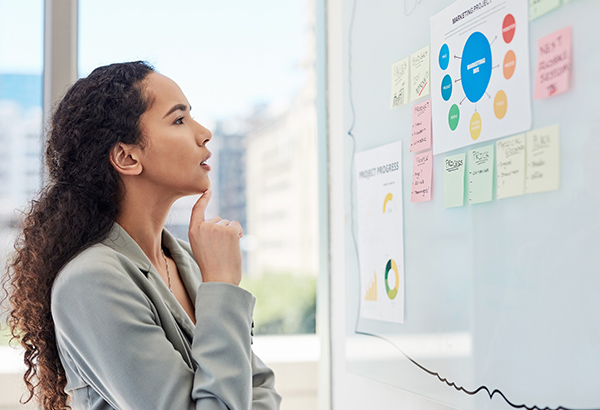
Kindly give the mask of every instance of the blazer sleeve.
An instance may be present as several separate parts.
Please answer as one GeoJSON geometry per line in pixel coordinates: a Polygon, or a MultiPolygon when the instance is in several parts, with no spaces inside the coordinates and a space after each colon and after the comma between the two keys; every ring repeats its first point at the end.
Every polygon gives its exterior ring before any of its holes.
{"type": "Polygon", "coordinates": [[[223,283],[207,283],[200,285],[196,300],[196,326],[192,349],[192,358],[199,365],[194,373],[167,339],[149,299],[130,278],[111,264],[95,264],[61,273],[54,284],[52,295],[52,312],[58,344],[62,355],[72,362],[79,376],[116,409],[277,409],[281,400],[273,388],[273,373],[254,357],[251,348],[251,331],[252,315],[255,299],[250,293],[238,287],[223,283]]]}

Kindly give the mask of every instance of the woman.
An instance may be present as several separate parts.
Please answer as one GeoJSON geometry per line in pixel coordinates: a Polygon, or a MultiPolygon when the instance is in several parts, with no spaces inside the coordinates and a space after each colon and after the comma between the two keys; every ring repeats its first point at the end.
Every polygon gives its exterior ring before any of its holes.
{"type": "Polygon", "coordinates": [[[274,374],[251,351],[253,296],[237,286],[241,280],[240,223],[217,218],[205,220],[204,213],[211,196],[207,146],[212,134],[190,116],[190,104],[176,84],[141,61],[100,67],[73,85],[58,106],[53,117],[46,152],[49,181],[27,215],[4,285],[10,302],[8,321],[13,335],[24,346],[27,369],[24,378],[31,396],[37,393],[45,409],[62,409],[69,405],[76,409],[278,409],[280,398],[274,389],[274,374]],[[177,198],[194,194],[203,194],[193,208],[189,230],[190,244],[177,240],[163,227],[170,207],[177,198]]]}

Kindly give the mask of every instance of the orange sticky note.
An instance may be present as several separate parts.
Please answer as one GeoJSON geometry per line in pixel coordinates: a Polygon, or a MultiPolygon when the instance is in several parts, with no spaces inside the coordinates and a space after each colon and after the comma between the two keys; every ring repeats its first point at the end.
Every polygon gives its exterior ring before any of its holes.
{"type": "Polygon", "coordinates": [[[572,34],[571,25],[542,38],[538,42],[538,58],[534,90],[534,99],[541,99],[557,95],[567,91],[570,87],[570,82],[572,58],[572,34]]]}

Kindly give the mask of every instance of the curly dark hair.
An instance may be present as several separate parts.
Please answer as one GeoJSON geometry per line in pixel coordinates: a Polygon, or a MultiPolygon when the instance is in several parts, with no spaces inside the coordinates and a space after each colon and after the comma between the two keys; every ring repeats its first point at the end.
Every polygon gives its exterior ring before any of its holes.
{"type": "Polygon", "coordinates": [[[24,403],[36,397],[45,409],[68,409],[68,395],[64,390],[67,380],[58,353],[51,310],[51,288],[59,272],[66,263],[83,250],[105,238],[118,214],[123,192],[123,187],[119,175],[109,162],[110,149],[118,142],[143,145],[144,141],[140,126],[140,118],[150,104],[143,81],[154,69],[147,62],[138,61],[98,67],[86,78],[80,79],[69,89],[53,114],[45,154],[49,180],[41,190],[38,198],[31,202],[29,210],[25,213],[13,256],[9,262],[2,282],[4,294],[1,302],[6,303],[7,319],[13,339],[19,341],[25,350],[24,359],[26,366],[24,378],[29,394],[24,403]]]}

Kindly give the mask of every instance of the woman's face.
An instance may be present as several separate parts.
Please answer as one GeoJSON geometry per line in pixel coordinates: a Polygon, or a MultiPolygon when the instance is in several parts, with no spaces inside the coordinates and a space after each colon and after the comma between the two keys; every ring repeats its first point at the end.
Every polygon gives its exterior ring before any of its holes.
{"type": "Polygon", "coordinates": [[[150,101],[148,110],[141,116],[140,124],[145,143],[141,160],[143,169],[140,175],[147,183],[160,189],[164,188],[166,195],[173,194],[177,197],[201,193],[210,188],[209,172],[211,167],[205,162],[211,154],[206,145],[212,137],[211,132],[193,119],[190,113],[191,108],[189,102],[177,84],[169,78],[157,73],[150,73],[144,82],[150,101]]]}

